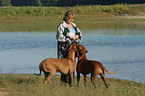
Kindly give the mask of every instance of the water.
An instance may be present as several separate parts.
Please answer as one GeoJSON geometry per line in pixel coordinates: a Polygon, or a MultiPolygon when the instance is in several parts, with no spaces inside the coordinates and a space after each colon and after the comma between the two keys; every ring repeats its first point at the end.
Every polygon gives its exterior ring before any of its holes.
{"type": "MultiPolygon", "coordinates": [[[[88,59],[96,60],[102,62],[106,69],[110,71],[114,71],[119,68],[119,71],[114,74],[110,74],[106,73],[106,77],[109,78],[123,79],[130,80],[138,82],[145,82],[145,69],[144,71],[145,65],[145,34],[143,30],[91,30],[87,32],[89,33],[83,33],[83,41],[80,43],[86,47],[88,51],[87,56],[88,59]]],[[[47,58],[55,58],[57,57],[56,50],[56,39],[55,32],[30,32],[32,33],[26,32],[0,32],[0,73],[16,73],[29,74],[33,74],[34,72],[39,73],[39,71],[38,67],[41,61],[47,58]]]]}

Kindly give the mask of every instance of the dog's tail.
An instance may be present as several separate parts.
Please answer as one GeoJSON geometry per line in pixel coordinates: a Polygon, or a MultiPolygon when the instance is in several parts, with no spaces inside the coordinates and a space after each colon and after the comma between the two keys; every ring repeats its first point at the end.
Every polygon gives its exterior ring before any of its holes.
{"type": "Polygon", "coordinates": [[[112,74],[116,73],[119,69],[115,70],[117,71],[112,72],[108,71],[105,67],[102,66],[100,67],[108,73],[112,74]]]}
{"type": "Polygon", "coordinates": [[[43,69],[42,64],[43,66],[43,62],[41,62],[39,66],[40,73],[39,74],[33,73],[38,76],[41,75],[43,69]]]}

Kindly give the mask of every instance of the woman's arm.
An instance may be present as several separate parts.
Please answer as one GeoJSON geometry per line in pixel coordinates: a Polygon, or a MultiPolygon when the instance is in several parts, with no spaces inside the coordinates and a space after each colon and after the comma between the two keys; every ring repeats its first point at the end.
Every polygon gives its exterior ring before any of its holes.
{"type": "Polygon", "coordinates": [[[66,37],[64,35],[64,27],[62,27],[62,23],[58,26],[57,30],[57,34],[56,37],[59,42],[65,42],[66,37]]]}

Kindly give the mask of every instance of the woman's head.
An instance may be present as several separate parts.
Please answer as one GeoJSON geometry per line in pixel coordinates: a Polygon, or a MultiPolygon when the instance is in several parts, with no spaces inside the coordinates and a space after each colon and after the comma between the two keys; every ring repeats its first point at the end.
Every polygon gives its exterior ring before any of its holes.
{"type": "Polygon", "coordinates": [[[67,11],[65,14],[64,18],[62,19],[65,21],[69,21],[67,20],[71,19],[73,20],[75,16],[75,14],[71,11],[67,11]]]}

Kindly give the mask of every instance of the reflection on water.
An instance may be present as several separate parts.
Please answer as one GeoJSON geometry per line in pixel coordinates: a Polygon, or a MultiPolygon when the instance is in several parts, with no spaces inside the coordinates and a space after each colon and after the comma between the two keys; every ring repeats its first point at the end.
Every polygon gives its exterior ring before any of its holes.
{"type": "Polygon", "coordinates": [[[105,29],[101,29],[97,30],[85,30],[86,34],[91,34],[89,33],[94,34],[107,35],[145,35],[145,30],[124,30],[126,29],[122,30],[124,29],[120,30],[116,30],[110,29],[111,30],[105,29]]]}
{"type": "MultiPolygon", "coordinates": [[[[138,82],[145,82],[145,69],[144,71],[145,65],[145,37],[144,39],[145,34],[144,31],[132,30],[88,30],[88,33],[83,32],[83,41],[80,43],[83,45],[87,48],[88,51],[87,56],[88,59],[97,60],[103,63],[104,66],[110,71],[114,71],[119,68],[118,72],[114,74],[110,74],[106,73],[106,77],[109,78],[125,79],[130,80],[134,80],[138,82]]],[[[55,32],[48,32],[44,33],[38,32],[29,33],[25,32],[15,32],[11,33],[7,32],[0,32],[0,72],[3,73],[35,73],[33,72],[39,73],[38,69],[39,63],[43,60],[47,58],[56,58],[56,39],[55,32]]]]}
{"type": "MultiPolygon", "coordinates": [[[[116,30],[141,30],[141,31],[145,30],[144,25],[145,27],[145,22],[128,22],[130,23],[124,22],[119,23],[117,22],[112,22],[112,20],[109,24],[109,22],[102,22],[102,21],[100,22],[83,24],[79,22],[77,23],[78,27],[82,30],[87,30],[83,32],[87,32],[91,30],[100,30],[104,29],[108,30],[108,29],[113,31],[113,30],[117,31],[116,30]]],[[[43,24],[29,25],[25,25],[9,26],[0,26],[0,31],[3,32],[7,31],[12,32],[33,32],[46,31],[50,30],[51,31],[56,31],[56,29],[58,25],[56,24],[57,25],[53,24],[49,24],[49,23],[47,24],[43,24]]]]}
{"type": "MultiPolygon", "coordinates": [[[[102,22],[98,23],[100,22],[92,24],[80,24],[79,27],[83,30],[97,30],[95,29],[100,30],[104,29],[109,30],[107,29],[111,30],[115,30],[113,31],[119,30],[117,31],[121,30],[119,31],[125,30],[141,30],[141,31],[145,30],[144,25],[145,27],[145,22],[137,22],[133,23],[135,22],[131,22],[127,23],[129,22],[126,22],[122,23],[124,22],[119,23],[115,22],[117,23],[113,22],[109,22],[111,23],[107,22],[107,24],[105,21],[104,23],[102,22]]],[[[125,31],[127,32],[129,31],[125,31]]]]}

